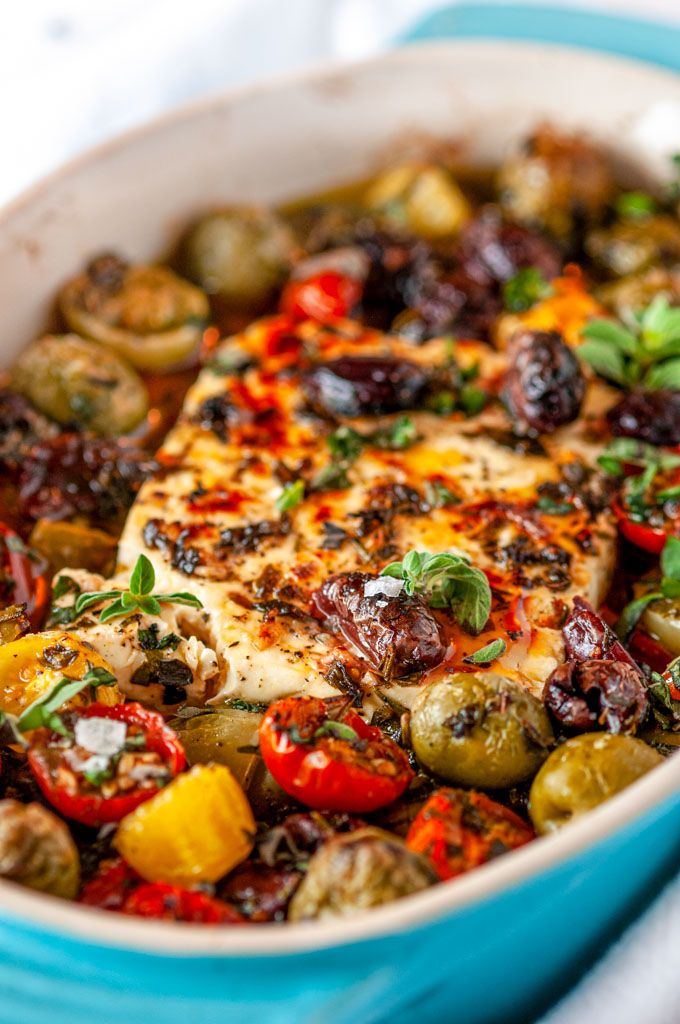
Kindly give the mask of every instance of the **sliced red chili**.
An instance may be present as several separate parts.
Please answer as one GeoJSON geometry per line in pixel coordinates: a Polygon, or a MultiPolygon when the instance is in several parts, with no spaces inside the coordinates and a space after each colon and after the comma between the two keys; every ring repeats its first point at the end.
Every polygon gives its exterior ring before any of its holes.
{"type": "Polygon", "coordinates": [[[311,808],[364,814],[390,804],[404,792],[414,775],[405,752],[378,728],[367,724],[354,710],[348,709],[337,719],[331,713],[345,702],[328,702],[312,697],[290,697],[277,702],[270,707],[262,720],[259,733],[261,753],[267,767],[278,784],[290,795],[311,808]]]}
{"type": "Polygon", "coordinates": [[[186,762],[184,751],[174,731],[167,727],[161,715],[134,702],[110,707],[94,703],[78,713],[81,719],[99,718],[120,721],[128,727],[127,748],[122,750],[117,764],[110,758],[112,773],[98,772],[102,778],[98,781],[87,775],[86,762],[78,763],[75,737],[66,737],[43,730],[36,731],[28,756],[29,763],[35,778],[44,795],[62,815],[87,825],[96,826],[120,820],[157,792],[159,785],[164,785],[185,768],[186,762]],[[119,774],[125,753],[139,754],[138,765],[144,765],[143,754],[155,754],[156,780],[152,777],[135,779],[133,774],[121,780],[119,774]],[[111,795],[106,795],[107,782],[116,782],[111,795]]]}
{"type": "Polygon", "coordinates": [[[534,831],[514,812],[479,792],[443,788],[434,792],[425,803],[412,823],[407,834],[406,842],[409,849],[427,856],[441,880],[448,880],[477,867],[500,855],[524,845],[536,837],[534,831]]]}

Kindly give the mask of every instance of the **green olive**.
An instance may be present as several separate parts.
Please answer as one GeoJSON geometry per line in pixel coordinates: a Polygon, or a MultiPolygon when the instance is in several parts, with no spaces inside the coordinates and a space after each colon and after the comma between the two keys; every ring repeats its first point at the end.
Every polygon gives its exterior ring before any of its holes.
{"type": "Polygon", "coordinates": [[[645,610],[641,619],[641,624],[646,631],[656,638],[665,649],[674,656],[680,656],[680,598],[666,599],[652,602],[645,610]]]}
{"type": "Polygon", "coordinates": [[[401,164],[382,173],[372,183],[365,194],[365,202],[369,209],[382,213],[390,220],[396,220],[399,226],[406,226],[415,234],[432,240],[456,234],[471,215],[470,205],[451,174],[444,168],[434,164],[422,164],[411,162],[401,164]]]}
{"type": "Polygon", "coordinates": [[[67,899],[75,899],[79,889],[80,875],[80,863],[77,849],[66,824],[48,809],[37,803],[23,804],[13,799],[0,800],[0,875],[27,887],[67,899]]]}
{"type": "Polygon", "coordinates": [[[618,276],[638,273],[654,264],[667,261],[674,262],[680,259],[680,223],[674,218],[667,215],[657,215],[621,221],[608,228],[594,231],[587,236],[585,246],[592,259],[607,271],[618,276]]]}
{"type": "Polygon", "coordinates": [[[510,156],[501,166],[497,180],[502,208],[511,219],[534,226],[542,227],[558,237],[569,237],[582,222],[599,222],[613,191],[613,177],[606,155],[583,136],[557,133],[550,125],[543,125],[525,142],[520,151],[510,156]]]}
{"type": "Polygon", "coordinates": [[[665,296],[671,305],[680,305],[680,273],[677,268],[668,269],[660,266],[653,266],[642,272],[625,276],[619,280],[602,285],[595,292],[597,299],[619,315],[625,315],[631,310],[638,311],[648,306],[657,295],[665,296]]]}
{"type": "Polygon", "coordinates": [[[101,435],[117,435],[129,432],[144,419],[148,406],[148,396],[143,383],[133,369],[112,351],[97,343],[69,334],[46,336],[34,342],[23,351],[14,367],[12,377],[13,386],[22,393],[42,412],[64,425],[75,423],[85,429],[101,435]]]}
{"type": "Polygon", "coordinates": [[[207,296],[196,286],[182,279],[167,267],[152,265],[130,266],[115,255],[104,255],[92,261],[84,273],[71,280],[61,291],[59,301],[64,318],[71,329],[115,350],[138,369],[160,373],[175,369],[187,361],[198,348],[210,313],[207,296]]]}
{"type": "Polygon", "coordinates": [[[259,757],[257,746],[258,742],[258,729],[262,714],[228,707],[202,712],[188,718],[176,717],[170,724],[180,737],[190,765],[213,763],[227,765],[241,785],[246,788],[259,757]]]}
{"type": "Polygon", "coordinates": [[[530,790],[529,807],[531,819],[538,833],[543,834],[553,832],[576,818],[601,804],[634,782],[661,762],[662,756],[641,740],[629,736],[599,732],[582,734],[569,739],[551,754],[536,776],[530,790]]]}
{"type": "Polygon", "coordinates": [[[288,276],[294,253],[294,241],[290,230],[278,216],[270,211],[253,207],[230,207],[207,214],[191,229],[183,243],[182,258],[186,274],[209,294],[218,296],[237,308],[261,308],[288,276]]]}
{"type": "Polygon", "coordinates": [[[410,730],[413,749],[420,762],[431,771],[452,783],[489,788],[509,787],[529,778],[544,761],[553,742],[553,734],[548,716],[541,702],[519,684],[501,675],[493,673],[456,673],[428,684],[416,698],[411,715],[410,730]]]}
{"type": "Polygon", "coordinates": [[[375,827],[365,827],[350,833],[339,835],[324,844],[311,859],[306,873],[290,905],[289,919],[293,921],[334,918],[353,915],[360,911],[384,904],[406,895],[425,889],[438,880],[432,868],[422,856],[409,850],[396,836],[375,827]]]}

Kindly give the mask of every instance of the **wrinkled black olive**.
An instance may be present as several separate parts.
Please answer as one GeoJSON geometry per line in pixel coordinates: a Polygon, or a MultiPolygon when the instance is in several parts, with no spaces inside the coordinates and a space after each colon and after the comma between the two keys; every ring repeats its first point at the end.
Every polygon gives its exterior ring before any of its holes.
{"type": "Polygon", "coordinates": [[[613,436],[630,437],[656,446],[674,446],[680,444],[680,391],[667,389],[652,391],[637,389],[624,396],[606,415],[613,436]]]}
{"type": "Polygon", "coordinates": [[[577,663],[568,662],[555,669],[545,684],[543,699],[547,709],[563,727],[580,731],[591,731],[598,728],[603,728],[612,733],[634,733],[646,716],[648,709],[648,698],[641,673],[625,661],[592,659],[577,663]]]}
{"type": "Polygon", "coordinates": [[[559,274],[562,262],[559,251],[555,244],[542,235],[519,224],[504,220],[497,207],[489,205],[483,208],[478,215],[463,228],[459,242],[459,256],[462,267],[469,277],[483,284],[490,282],[505,282],[517,274],[519,270],[534,267],[547,279],[555,277],[559,274]]]}
{"type": "Polygon", "coordinates": [[[406,595],[398,586],[399,581],[356,572],[331,576],[312,597],[312,612],[324,620],[329,629],[341,634],[374,669],[389,678],[397,678],[424,671],[440,663],[446,653],[437,623],[425,603],[418,597],[406,595]]]}
{"type": "Polygon", "coordinates": [[[593,659],[601,659],[627,663],[638,671],[638,667],[633,659],[604,620],[584,598],[577,596],[573,602],[573,608],[562,629],[566,660],[580,662],[593,659]]]}
{"type": "Polygon", "coordinates": [[[20,468],[24,453],[27,447],[37,442],[54,436],[58,430],[57,425],[35,409],[24,396],[7,388],[0,388],[0,461],[13,470],[20,468]]]}
{"type": "Polygon", "coordinates": [[[429,378],[422,368],[407,360],[372,356],[345,356],[317,366],[308,372],[303,381],[303,389],[310,404],[318,411],[325,415],[354,417],[365,415],[376,415],[414,408],[422,400],[429,378]]]}
{"type": "Polygon", "coordinates": [[[549,433],[561,426],[574,420],[578,416],[585,392],[585,381],[577,358],[557,332],[523,331],[514,335],[508,347],[509,368],[507,372],[503,396],[508,409],[520,430],[542,433],[549,433]]]}

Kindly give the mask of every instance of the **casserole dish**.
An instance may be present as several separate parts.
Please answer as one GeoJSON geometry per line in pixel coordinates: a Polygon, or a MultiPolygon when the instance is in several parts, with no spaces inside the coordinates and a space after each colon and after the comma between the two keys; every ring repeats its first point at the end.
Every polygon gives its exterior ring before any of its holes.
{"type": "MultiPolygon", "coordinates": [[[[2,885],[1,1013],[7,1021],[140,1021],[161,1004],[167,1020],[373,1021],[409,1019],[417,1003],[420,1019],[434,1019],[455,1006],[458,1019],[475,1022],[523,1018],[560,989],[645,893],[674,865],[679,844],[680,764],[674,758],[576,825],[456,882],[352,920],[331,924],[217,932],[112,918],[2,885]]],[[[17,201],[0,218],[0,296],[3,305],[2,352],[6,363],[45,325],[51,295],[71,269],[106,244],[142,261],[166,249],[182,221],[210,205],[232,200],[277,202],[367,175],[407,132],[457,139],[470,163],[490,163],[543,116],[587,131],[656,178],[680,140],[671,141],[680,108],[680,83],[669,75],[623,62],[544,47],[449,43],[405,51],[351,68],[307,75],[273,87],[251,88],[174,115],[90,154],[17,201]]]]}

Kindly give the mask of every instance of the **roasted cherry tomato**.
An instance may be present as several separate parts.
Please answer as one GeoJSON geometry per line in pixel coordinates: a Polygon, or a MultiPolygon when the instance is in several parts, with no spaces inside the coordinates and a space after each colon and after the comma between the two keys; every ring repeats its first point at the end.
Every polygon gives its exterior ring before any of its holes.
{"type": "Polygon", "coordinates": [[[631,635],[628,645],[630,653],[639,664],[645,664],[655,672],[663,673],[673,658],[673,654],[668,651],[656,640],[643,629],[638,626],[631,635]]]}
{"type": "Polygon", "coordinates": [[[113,911],[120,910],[133,889],[139,886],[143,880],[123,859],[118,857],[104,861],[100,864],[97,872],[83,887],[78,901],[86,905],[113,911]]]}
{"type": "Polygon", "coordinates": [[[47,578],[47,563],[44,559],[28,549],[18,535],[4,524],[0,522],[0,607],[9,604],[17,605],[26,604],[26,612],[34,628],[39,628],[49,599],[49,586],[47,578]]]}
{"type": "Polygon", "coordinates": [[[192,890],[161,882],[141,884],[128,895],[121,908],[123,913],[141,917],[201,924],[240,924],[245,920],[233,907],[200,891],[192,890]]]}
{"type": "Polygon", "coordinates": [[[361,281],[334,271],[330,270],[321,272],[303,280],[291,280],[283,290],[280,303],[280,311],[296,319],[305,319],[310,318],[321,322],[349,316],[362,297],[363,287],[361,281]]]}
{"type": "Polygon", "coordinates": [[[526,844],[535,837],[534,830],[512,811],[479,792],[445,788],[434,792],[425,803],[410,826],[406,839],[407,847],[426,856],[441,879],[445,881],[477,867],[502,854],[526,844]]]}
{"type": "Polygon", "coordinates": [[[91,705],[72,717],[73,733],[66,736],[43,729],[36,731],[28,756],[33,775],[45,796],[61,814],[87,825],[96,826],[120,820],[153,795],[184,769],[186,762],[184,751],[175,733],[167,727],[161,715],[134,702],[108,707],[101,704],[91,705]],[[122,723],[126,728],[107,728],[106,722],[122,723]]]}
{"type": "Polygon", "coordinates": [[[328,701],[303,696],[283,699],[270,706],[261,723],[259,731],[260,748],[265,764],[276,781],[287,793],[311,808],[358,813],[369,812],[394,802],[404,791],[414,775],[404,751],[378,728],[368,724],[351,708],[334,719],[333,714],[346,706],[344,699],[328,701]]]}
{"type": "Polygon", "coordinates": [[[617,519],[619,530],[623,537],[636,546],[652,554],[660,554],[669,535],[678,535],[677,523],[675,528],[666,530],[654,527],[647,524],[634,521],[622,506],[617,498],[612,503],[612,509],[617,519]]]}

